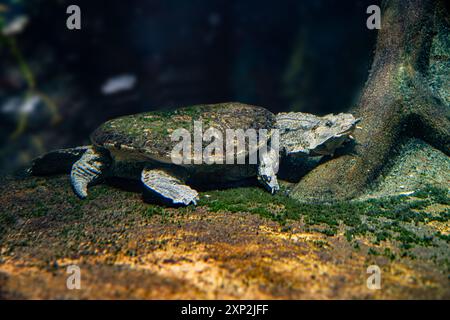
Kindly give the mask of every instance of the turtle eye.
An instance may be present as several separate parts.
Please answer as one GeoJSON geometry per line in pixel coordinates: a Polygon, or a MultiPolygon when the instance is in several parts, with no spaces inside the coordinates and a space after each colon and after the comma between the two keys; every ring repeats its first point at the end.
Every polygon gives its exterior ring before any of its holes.
{"type": "Polygon", "coordinates": [[[331,122],[333,121],[327,120],[325,124],[327,127],[332,127],[333,123],[331,122]]]}

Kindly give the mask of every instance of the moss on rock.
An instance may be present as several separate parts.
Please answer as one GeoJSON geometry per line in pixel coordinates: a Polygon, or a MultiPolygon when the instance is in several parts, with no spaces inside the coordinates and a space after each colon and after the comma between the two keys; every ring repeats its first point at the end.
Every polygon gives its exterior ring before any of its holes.
{"type": "Polygon", "coordinates": [[[327,204],[302,204],[281,194],[274,196],[256,187],[203,191],[198,207],[170,208],[144,202],[138,185],[113,182],[92,187],[90,195],[83,202],[73,195],[66,175],[50,178],[8,178],[0,188],[0,233],[0,274],[3,278],[2,297],[43,298],[248,298],[449,298],[447,279],[449,255],[449,199],[445,190],[429,187],[408,196],[327,204]],[[371,291],[365,286],[366,268],[373,263],[383,269],[383,290],[371,291]],[[66,266],[78,264],[83,272],[82,290],[65,290],[66,266]]]}

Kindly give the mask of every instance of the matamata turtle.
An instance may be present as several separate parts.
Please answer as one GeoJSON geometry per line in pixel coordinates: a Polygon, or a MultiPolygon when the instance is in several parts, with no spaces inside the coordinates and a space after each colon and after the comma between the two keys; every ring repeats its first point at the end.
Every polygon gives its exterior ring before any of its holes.
{"type": "Polygon", "coordinates": [[[260,183],[273,194],[279,189],[276,175],[280,156],[287,157],[333,155],[334,151],[350,138],[359,120],[347,113],[331,114],[321,117],[299,112],[280,113],[276,115],[264,108],[240,103],[228,103],[199,105],[161,112],[148,112],[121,117],[105,122],[90,135],[92,145],[52,151],[34,160],[29,170],[32,174],[41,175],[70,171],[72,185],[75,193],[81,198],[87,197],[87,187],[106,177],[120,177],[140,179],[145,187],[154,194],[171,203],[185,205],[196,204],[199,197],[198,192],[188,185],[192,181],[199,183],[232,182],[251,177],[257,177],[260,183]]]}

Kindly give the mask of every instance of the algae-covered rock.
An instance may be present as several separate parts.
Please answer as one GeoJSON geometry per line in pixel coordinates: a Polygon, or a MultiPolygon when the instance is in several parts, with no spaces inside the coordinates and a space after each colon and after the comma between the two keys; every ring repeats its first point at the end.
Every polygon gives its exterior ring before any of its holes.
{"type": "Polygon", "coordinates": [[[401,195],[409,195],[427,186],[432,186],[444,189],[450,190],[450,157],[426,143],[418,139],[409,139],[399,147],[397,153],[394,154],[390,162],[375,182],[373,188],[365,195],[361,197],[363,199],[373,197],[377,197],[401,195]]]}
{"type": "Polygon", "coordinates": [[[448,283],[450,245],[448,212],[450,204],[447,190],[430,186],[407,196],[336,203],[332,205],[299,203],[281,193],[273,196],[254,186],[221,190],[204,191],[197,207],[170,208],[142,202],[139,185],[111,179],[108,184],[94,186],[87,200],[81,201],[73,195],[66,176],[49,177],[5,178],[0,190],[0,298],[77,298],[128,299],[133,298],[156,299],[236,299],[363,298],[450,298],[448,283]],[[369,290],[366,284],[370,264],[381,268],[382,290],[369,290]],[[81,290],[70,290],[66,287],[68,266],[79,266],[81,274],[81,290]]]}

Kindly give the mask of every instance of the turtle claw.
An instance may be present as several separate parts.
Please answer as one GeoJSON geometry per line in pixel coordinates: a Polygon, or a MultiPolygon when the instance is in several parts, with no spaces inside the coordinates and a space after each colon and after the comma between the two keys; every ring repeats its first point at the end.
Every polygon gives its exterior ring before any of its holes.
{"type": "Polygon", "coordinates": [[[71,182],[74,193],[81,199],[85,199],[87,196],[87,184],[86,184],[79,180],[73,177],[71,177],[71,182]]]}
{"type": "Polygon", "coordinates": [[[198,195],[192,198],[186,198],[183,200],[183,204],[187,206],[192,204],[192,205],[196,206],[199,199],[198,195]]]}
{"type": "Polygon", "coordinates": [[[271,188],[271,194],[273,195],[277,192],[278,192],[280,188],[279,188],[278,184],[274,186],[271,188]]]}

